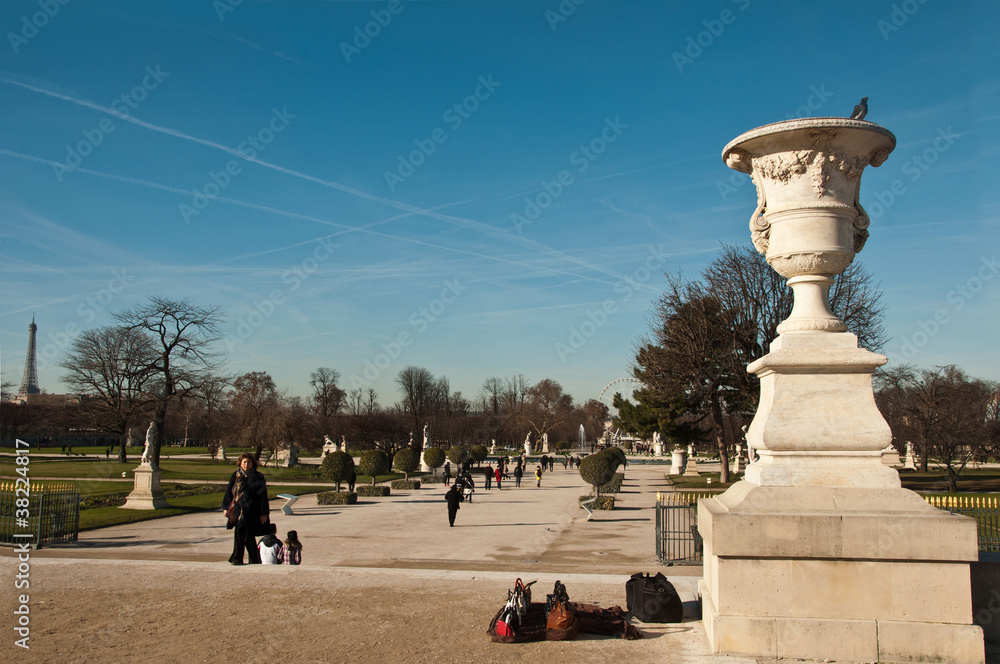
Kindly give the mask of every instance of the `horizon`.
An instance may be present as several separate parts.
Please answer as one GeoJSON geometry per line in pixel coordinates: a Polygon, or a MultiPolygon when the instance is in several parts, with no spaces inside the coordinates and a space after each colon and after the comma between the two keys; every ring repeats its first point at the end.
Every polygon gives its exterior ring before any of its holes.
{"type": "Polygon", "coordinates": [[[1000,8],[993,3],[841,3],[833,7],[747,0],[694,3],[535,1],[214,2],[70,3],[17,0],[0,5],[0,249],[4,285],[0,309],[0,376],[19,387],[32,314],[38,324],[39,387],[63,394],[58,361],[78,331],[111,323],[107,314],[158,295],[224,308],[230,374],[264,371],[293,396],[309,397],[309,374],[322,366],[339,371],[341,390],[372,386],[386,408],[400,399],[393,379],[407,365],[423,367],[474,403],[484,379],[524,374],[530,385],[549,377],[582,404],[627,372],[666,272],[696,277],[725,244],[746,246],[757,195],[748,176],[727,169],[720,156],[728,141],[758,126],[796,117],[847,117],[863,95],[869,97],[869,119],[894,133],[898,145],[882,167],[865,169],[859,198],[872,220],[869,241],[857,258],[882,287],[889,365],[957,365],[976,378],[1000,380],[995,328],[1000,301],[998,204],[988,165],[1000,146],[1000,86],[995,47],[1000,8]]]}

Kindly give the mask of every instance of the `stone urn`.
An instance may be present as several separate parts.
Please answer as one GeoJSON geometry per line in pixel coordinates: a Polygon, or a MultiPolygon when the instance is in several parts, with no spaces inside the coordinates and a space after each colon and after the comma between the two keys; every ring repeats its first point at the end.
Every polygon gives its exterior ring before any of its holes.
{"type": "Polygon", "coordinates": [[[793,312],[778,328],[779,334],[795,331],[845,332],[847,326],[830,312],[827,297],[834,276],[844,271],[867,241],[870,220],[859,202],[860,179],[865,166],[881,166],[895,146],[895,138],[891,132],[871,122],[838,118],[808,118],[770,124],[742,134],[726,146],[722,156],[729,167],[750,175],[757,189],[758,201],[750,222],[751,237],[754,245],[776,272],[785,277],[794,292],[793,312]]]}
{"type": "Polygon", "coordinates": [[[752,243],[794,291],[792,314],[776,328],[780,335],[772,344],[770,353],[747,367],[761,378],[761,403],[747,436],[750,445],[761,454],[761,463],[748,466],[745,479],[759,485],[900,486],[895,473],[886,472],[878,455],[890,439],[890,430],[873,402],[870,372],[887,361],[885,357],[857,347],[857,339],[830,310],[828,296],[834,278],[849,265],[868,239],[869,218],[859,202],[860,180],[865,167],[882,165],[896,144],[890,131],[871,122],[839,118],[809,118],[769,124],[740,135],[725,147],[722,157],[728,166],[751,176],[759,197],[750,221],[752,243]]]}

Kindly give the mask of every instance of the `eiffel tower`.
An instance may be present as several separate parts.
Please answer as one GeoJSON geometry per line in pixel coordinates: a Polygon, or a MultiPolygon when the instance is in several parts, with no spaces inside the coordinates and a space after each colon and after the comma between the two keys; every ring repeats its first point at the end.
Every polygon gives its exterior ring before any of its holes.
{"type": "Polygon", "coordinates": [[[17,395],[17,400],[26,400],[27,396],[40,394],[41,390],[38,384],[36,342],[36,338],[37,326],[33,317],[32,322],[29,327],[29,339],[23,376],[21,385],[17,395]]]}

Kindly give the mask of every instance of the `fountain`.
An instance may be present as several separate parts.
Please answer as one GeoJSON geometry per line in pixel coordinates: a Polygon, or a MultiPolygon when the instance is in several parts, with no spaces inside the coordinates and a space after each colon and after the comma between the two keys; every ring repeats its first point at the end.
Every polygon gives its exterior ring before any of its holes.
{"type": "Polygon", "coordinates": [[[586,438],[584,426],[582,423],[579,427],[578,440],[578,445],[581,450],[584,450],[586,446],[586,438]]]}

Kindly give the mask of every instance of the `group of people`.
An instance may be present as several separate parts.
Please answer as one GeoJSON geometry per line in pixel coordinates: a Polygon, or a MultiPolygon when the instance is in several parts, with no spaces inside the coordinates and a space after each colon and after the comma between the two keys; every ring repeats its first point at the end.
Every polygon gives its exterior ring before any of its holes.
{"type": "MultiPolygon", "coordinates": [[[[444,464],[444,484],[450,487],[444,497],[448,504],[449,526],[453,527],[456,516],[462,502],[471,502],[475,484],[471,470],[473,461],[464,461],[457,471],[454,484],[451,483],[451,466],[449,461],[444,464]]],[[[490,490],[495,479],[498,491],[502,489],[502,481],[513,476],[516,487],[520,487],[522,479],[527,469],[526,457],[523,453],[518,456],[512,473],[508,472],[508,457],[499,457],[496,468],[489,464],[482,469],[485,490],[490,490]]],[[[554,470],[555,459],[543,454],[534,470],[536,487],[540,487],[543,475],[546,470],[554,470]]],[[[564,468],[573,467],[574,462],[579,466],[579,460],[572,457],[562,459],[564,468]]]]}
{"type": "Polygon", "coordinates": [[[223,501],[222,509],[227,518],[227,528],[234,530],[234,547],[228,563],[235,565],[244,565],[244,551],[252,564],[278,564],[297,565],[301,563],[302,546],[295,530],[289,531],[283,544],[276,536],[276,526],[270,523],[266,479],[257,469],[257,461],[251,453],[245,453],[240,456],[237,469],[230,478],[223,501]],[[263,537],[258,543],[257,536],[263,537]]]}

